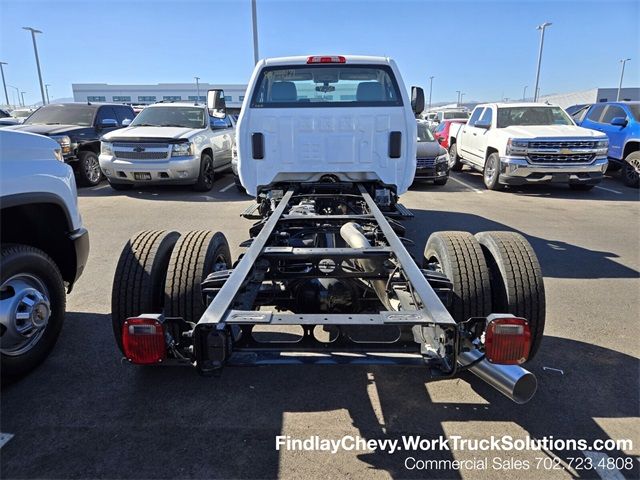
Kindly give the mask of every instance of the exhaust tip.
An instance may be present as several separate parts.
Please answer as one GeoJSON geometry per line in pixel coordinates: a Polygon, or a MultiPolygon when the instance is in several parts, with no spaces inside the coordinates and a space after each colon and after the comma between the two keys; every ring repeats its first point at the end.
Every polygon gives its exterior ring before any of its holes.
{"type": "Polygon", "coordinates": [[[537,388],[537,380],[534,374],[528,372],[519,378],[514,385],[511,397],[514,402],[518,404],[524,404],[530,401],[536,392],[537,388]]]}

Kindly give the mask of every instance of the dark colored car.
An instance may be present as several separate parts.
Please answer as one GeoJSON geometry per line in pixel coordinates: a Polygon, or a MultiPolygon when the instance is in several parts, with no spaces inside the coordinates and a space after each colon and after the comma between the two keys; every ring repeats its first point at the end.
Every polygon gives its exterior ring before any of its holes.
{"type": "Polygon", "coordinates": [[[433,180],[435,185],[446,185],[449,174],[449,156],[447,151],[438,143],[429,129],[427,122],[422,121],[418,121],[417,129],[418,133],[417,154],[417,163],[414,181],[433,180]]]}
{"type": "Polygon", "coordinates": [[[466,124],[467,120],[457,118],[459,119],[450,119],[444,120],[440,122],[434,132],[434,136],[441,146],[448,150],[449,146],[449,135],[450,127],[452,123],[459,124],[466,124]]]}
{"type": "Polygon", "coordinates": [[[98,158],[100,151],[100,139],[103,134],[128,125],[135,115],[131,106],[120,104],[61,103],[45,105],[33,113],[20,125],[12,126],[6,128],[49,136],[60,144],[64,160],[72,166],[76,175],[78,186],[93,186],[98,184],[103,178],[100,168],[98,158]]]}
{"type": "Polygon", "coordinates": [[[575,122],[580,126],[601,132],[607,135],[609,142],[608,156],[609,162],[609,170],[622,170],[622,179],[627,186],[638,188],[640,184],[640,102],[601,102],[591,105],[587,105],[580,109],[575,110],[572,116],[575,122]]]}

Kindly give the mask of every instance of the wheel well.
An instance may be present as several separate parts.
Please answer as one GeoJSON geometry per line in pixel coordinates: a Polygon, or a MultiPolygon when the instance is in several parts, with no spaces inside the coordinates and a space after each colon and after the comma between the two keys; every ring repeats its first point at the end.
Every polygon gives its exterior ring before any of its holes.
{"type": "Polygon", "coordinates": [[[623,158],[624,159],[630,154],[632,153],[640,150],[640,142],[632,141],[626,144],[624,149],[623,158]]]}
{"type": "Polygon", "coordinates": [[[493,153],[498,153],[498,151],[496,148],[492,147],[488,147],[486,152],[485,159],[485,160],[493,153]]]}
{"type": "Polygon", "coordinates": [[[205,148],[202,152],[201,156],[205,154],[206,153],[210,155],[213,160],[213,152],[211,148],[205,148]]]}
{"type": "Polygon", "coordinates": [[[454,144],[456,144],[456,138],[454,137],[450,137],[449,142],[449,147],[450,147],[454,144]]]}
{"type": "Polygon", "coordinates": [[[88,151],[92,151],[93,153],[100,154],[100,142],[88,142],[83,144],[78,147],[78,152],[88,151]]]}
{"type": "Polygon", "coordinates": [[[0,229],[0,241],[3,245],[14,243],[28,245],[42,250],[54,260],[61,272],[63,279],[67,282],[72,282],[76,272],[76,258],[72,242],[67,235],[69,228],[67,217],[61,206],[51,203],[34,203],[3,208],[1,212],[0,229]]]}

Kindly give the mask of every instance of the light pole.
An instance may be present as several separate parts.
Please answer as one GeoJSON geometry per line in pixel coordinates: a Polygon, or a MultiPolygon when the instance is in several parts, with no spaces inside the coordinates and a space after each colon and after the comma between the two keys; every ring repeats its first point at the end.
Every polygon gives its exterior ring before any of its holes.
{"type": "Polygon", "coordinates": [[[621,90],[622,86],[623,79],[625,67],[626,62],[632,60],[629,58],[625,59],[621,59],[619,63],[622,63],[622,67],[621,72],[619,85],[617,93],[617,100],[615,101],[620,101],[621,90]]]}
{"type": "Polygon", "coordinates": [[[525,102],[526,100],[526,91],[528,87],[528,86],[525,85],[523,90],[523,94],[522,101],[525,102]]]}
{"type": "Polygon", "coordinates": [[[431,76],[429,77],[430,81],[429,98],[428,107],[428,111],[432,110],[431,109],[432,99],[432,88],[434,76],[431,76]]]}
{"type": "Polygon", "coordinates": [[[45,97],[44,84],[42,78],[41,70],[38,53],[35,35],[37,33],[43,33],[38,30],[31,27],[24,27],[22,28],[31,32],[34,49],[39,79],[42,99],[43,105],[45,104],[45,97]]]}
{"type": "Polygon", "coordinates": [[[465,94],[466,93],[462,92],[460,94],[459,106],[461,106],[463,97],[465,94]]]}
{"type": "MultiPolygon", "coordinates": [[[[21,106],[22,106],[20,103],[20,91],[18,87],[10,85],[7,84],[7,86],[14,89],[17,96],[18,105],[21,106]]],[[[16,97],[14,94],[14,101],[16,97]]],[[[15,103],[12,105],[15,106],[15,103]]]]}
{"type": "Polygon", "coordinates": [[[254,64],[257,64],[259,59],[258,42],[257,18],[256,0],[251,0],[252,8],[252,17],[253,39],[254,60],[254,64]]]}
{"type": "Polygon", "coordinates": [[[24,99],[24,94],[27,92],[23,91],[21,92],[22,104],[23,107],[26,106],[24,99]]]}
{"type": "Polygon", "coordinates": [[[9,102],[7,90],[7,86],[5,80],[3,68],[3,65],[7,65],[9,63],[4,62],[0,62],[0,70],[2,78],[3,86],[5,95],[6,105],[9,106],[9,102]]]}
{"type": "Polygon", "coordinates": [[[457,93],[457,106],[460,106],[460,100],[461,96],[460,98],[461,91],[460,90],[456,91],[457,93]]]}
{"type": "Polygon", "coordinates": [[[45,84],[45,88],[47,104],[49,104],[50,103],[48,87],[52,85],[48,84],[45,84]]]}
{"type": "Polygon", "coordinates": [[[197,94],[196,100],[196,104],[197,104],[200,98],[199,91],[199,83],[200,77],[196,76],[194,78],[196,82],[197,94]]]}
{"type": "Polygon", "coordinates": [[[550,22],[545,22],[537,27],[538,30],[541,30],[541,33],[539,49],[537,66],[536,79],[534,91],[534,102],[538,101],[538,96],[539,80],[541,63],[544,41],[545,28],[553,24],[550,22]]]}

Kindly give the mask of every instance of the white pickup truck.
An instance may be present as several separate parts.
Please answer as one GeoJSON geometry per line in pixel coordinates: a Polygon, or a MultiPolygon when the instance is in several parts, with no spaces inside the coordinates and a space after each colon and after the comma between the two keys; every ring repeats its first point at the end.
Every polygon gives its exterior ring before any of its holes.
{"type": "Polygon", "coordinates": [[[608,138],[598,132],[576,126],[569,116],[558,106],[534,103],[497,103],[476,106],[467,124],[452,124],[449,139],[450,166],[452,170],[461,170],[464,164],[483,173],[485,187],[493,191],[507,185],[520,185],[528,183],[546,183],[551,182],[568,183],[571,188],[577,190],[589,190],[601,181],[608,164],[607,158],[608,138]]]}
{"type": "Polygon", "coordinates": [[[78,211],[76,185],[72,168],[65,163],[60,145],[52,139],[36,134],[4,130],[0,131],[0,244],[1,248],[0,271],[0,351],[2,380],[21,376],[37,366],[53,348],[61,330],[65,313],[65,287],[68,292],[83,272],[89,252],[89,238],[78,211]]]}
{"type": "Polygon", "coordinates": [[[232,117],[224,112],[209,113],[205,105],[190,103],[158,103],[145,108],[127,128],[108,133],[102,137],[101,152],[99,157],[100,167],[112,188],[116,190],[125,190],[137,183],[173,184],[190,185],[197,191],[208,191],[213,187],[215,173],[231,168],[232,149],[235,139],[235,125],[232,117]]]}

